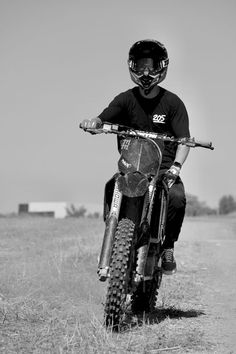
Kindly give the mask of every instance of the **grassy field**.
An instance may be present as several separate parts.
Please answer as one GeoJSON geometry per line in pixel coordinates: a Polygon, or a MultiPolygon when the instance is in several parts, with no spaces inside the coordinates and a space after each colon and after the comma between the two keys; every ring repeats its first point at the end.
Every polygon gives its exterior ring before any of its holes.
{"type": "Polygon", "coordinates": [[[225,282],[225,273],[215,277],[215,257],[221,259],[218,245],[226,240],[227,249],[235,251],[236,231],[236,218],[186,219],[181,238],[176,248],[176,255],[178,262],[178,273],[171,277],[164,277],[155,312],[145,318],[127,317],[127,328],[121,333],[115,334],[105,330],[102,325],[104,296],[106,288],[105,284],[98,282],[96,273],[97,259],[102,239],[104,226],[102,220],[73,218],[62,220],[30,217],[32,218],[0,218],[0,353],[148,353],[234,353],[233,333],[227,330],[228,340],[222,331],[226,322],[233,328],[235,318],[236,306],[229,308],[225,305],[225,316],[220,316],[222,307],[219,301],[228,301],[227,295],[235,297],[235,282],[231,293],[225,290],[225,297],[221,298],[222,294],[218,281],[220,276],[225,282]],[[217,250],[212,256],[212,247],[217,250]],[[216,295],[217,285],[220,289],[216,295]],[[232,317],[232,308],[235,312],[232,317]]]}

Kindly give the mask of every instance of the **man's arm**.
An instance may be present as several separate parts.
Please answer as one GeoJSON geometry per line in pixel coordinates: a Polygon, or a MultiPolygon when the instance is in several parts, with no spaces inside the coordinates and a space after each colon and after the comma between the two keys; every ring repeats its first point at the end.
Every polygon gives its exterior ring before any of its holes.
{"type": "Polygon", "coordinates": [[[175,157],[175,159],[171,167],[166,171],[165,175],[167,178],[169,187],[171,187],[174,182],[179,175],[183,164],[185,161],[188,155],[190,149],[191,148],[184,145],[178,145],[175,157]]]}
{"type": "Polygon", "coordinates": [[[86,119],[82,121],[81,126],[83,128],[100,128],[103,122],[118,123],[119,123],[119,117],[120,119],[123,115],[123,106],[124,108],[123,96],[121,93],[120,95],[116,96],[113,100],[102,112],[100,115],[92,119],[86,119]]]}
{"type": "Polygon", "coordinates": [[[179,144],[181,145],[178,145],[176,152],[175,159],[174,161],[180,163],[181,165],[182,166],[186,159],[189,153],[190,149],[190,147],[183,145],[179,144]]]}
{"type": "MultiPolygon", "coordinates": [[[[174,96],[175,100],[175,106],[174,113],[171,120],[171,126],[175,137],[180,138],[186,137],[190,137],[189,126],[189,120],[187,111],[185,106],[183,102],[176,96],[174,96]]],[[[180,168],[179,169],[178,174],[189,153],[190,148],[184,145],[178,144],[177,148],[173,165],[180,168]]]]}

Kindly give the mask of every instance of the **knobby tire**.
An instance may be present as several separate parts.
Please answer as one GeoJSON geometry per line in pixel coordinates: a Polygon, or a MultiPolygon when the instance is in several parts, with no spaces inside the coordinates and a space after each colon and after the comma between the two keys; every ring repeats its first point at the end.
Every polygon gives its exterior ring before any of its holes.
{"type": "Polygon", "coordinates": [[[132,245],[134,237],[135,225],[132,220],[128,219],[121,219],[118,225],[113,246],[112,256],[111,260],[110,269],[110,275],[106,298],[105,309],[105,325],[108,327],[112,327],[113,330],[118,330],[121,318],[123,313],[122,308],[124,304],[128,290],[129,279],[130,271],[130,264],[132,256],[132,245]]]}

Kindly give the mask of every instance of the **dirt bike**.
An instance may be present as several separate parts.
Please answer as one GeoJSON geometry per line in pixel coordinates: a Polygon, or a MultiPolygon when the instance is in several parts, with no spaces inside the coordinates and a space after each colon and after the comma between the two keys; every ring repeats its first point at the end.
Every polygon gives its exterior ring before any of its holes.
{"type": "Polygon", "coordinates": [[[105,229],[98,267],[99,281],[109,281],[107,290],[104,313],[105,325],[115,330],[119,327],[128,301],[133,313],[152,311],[155,307],[158,291],[161,284],[162,277],[161,258],[163,250],[162,246],[165,238],[165,229],[168,201],[168,192],[174,182],[160,176],[160,169],[165,141],[192,147],[203,147],[209,149],[214,149],[211,143],[200,142],[192,138],[184,138],[178,139],[157,133],[141,131],[120,125],[104,123],[100,129],[83,129],[91,133],[115,134],[118,136],[120,156],[118,163],[118,171],[106,185],[104,201],[104,213],[105,229]]]}

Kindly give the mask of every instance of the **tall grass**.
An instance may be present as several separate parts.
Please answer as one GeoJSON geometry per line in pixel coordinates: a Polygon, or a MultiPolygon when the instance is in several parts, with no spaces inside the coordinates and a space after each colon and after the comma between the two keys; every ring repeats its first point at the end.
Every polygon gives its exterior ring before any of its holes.
{"type": "Polygon", "coordinates": [[[96,272],[97,260],[102,240],[104,224],[101,220],[71,218],[63,220],[34,218],[0,218],[0,352],[7,353],[150,353],[168,352],[183,353],[211,350],[211,343],[204,338],[202,329],[198,322],[204,314],[204,309],[201,304],[201,279],[197,276],[199,267],[191,265],[191,258],[196,252],[197,242],[191,249],[187,243],[183,243],[181,251],[185,256],[185,263],[181,264],[182,269],[177,276],[164,279],[157,303],[158,309],[151,315],[139,318],[128,314],[125,323],[123,332],[115,334],[103,328],[103,305],[106,287],[103,283],[98,282],[96,272]],[[192,269],[190,277],[188,269],[190,265],[192,269]]]}

